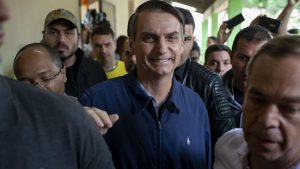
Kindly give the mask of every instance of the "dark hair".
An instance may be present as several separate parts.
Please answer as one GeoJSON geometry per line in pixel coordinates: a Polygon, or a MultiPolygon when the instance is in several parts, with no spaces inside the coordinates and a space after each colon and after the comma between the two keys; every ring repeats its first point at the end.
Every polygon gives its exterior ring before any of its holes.
{"type": "Polygon", "coordinates": [[[284,35],[286,36],[281,36],[273,39],[269,41],[261,47],[259,51],[251,58],[246,70],[248,76],[250,76],[252,72],[253,66],[258,58],[260,58],[264,56],[268,56],[274,58],[281,58],[294,57],[298,57],[300,60],[300,36],[298,35],[288,36],[290,35],[284,35]]]}
{"type": "Polygon", "coordinates": [[[16,65],[19,58],[22,52],[26,50],[26,49],[33,48],[38,48],[45,49],[48,53],[51,58],[53,63],[57,66],[58,69],[61,69],[63,66],[59,53],[55,48],[52,48],[42,43],[32,43],[27,45],[26,45],[19,50],[16,55],[14,59],[13,66],[14,73],[16,74],[16,65]]]}
{"type": "Polygon", "coordinates": [[[106,26],[97,26],[95,27],[94,27],[91,34],[91,38],[92,38],[96,35],[111,35],[114,40],[115,36],[115,35],[113,31],[110,27],[106,26]]]}
{"type": "Polygon", "coordinates": [[[193,26],[193,31],[195,28],[195,22],[193,17],[190,11],[187,10],[182,8],[176,7],[176,9],[180,12],[181,12],[182,15],[184,19],[185,25],[189,25],[189,24],[193,26]]]}
{"type": "Polygon", "coordinates": [[[163,1],[154,0],[152,1],[147,1],[139,6],[135,11],[135,12],[130,18],[128,24],[128,28],[127,32],[129,37],[131,37],[135,38],[136,34],[136,27],[139,15],[141,13],[145,11],[160,11],[168,13],[172,15],[177,18],[179,22],[181,27],[181,32],[183,38],[184,28],[184,21],[180,12],[174,7],[168,3],[163,1]]]}
{"type": "Polygon", "coordinates": [[[237,47],[237,42],[238,44],[239,39],[244,39],[248,41],[248,42],[255,41],[256,43],[260,43],[264,41],[268,41],[268,40],[272,39],[272,35],[271,34],[267,29],[263,27],[258,25],[253,25],[255,26],[250,26],[243,29],[239,32],[238,33],[235,38],[232,47],[232,53],[234,53],[237,47]]]}
{"type": "Polygon", "coordinates": [[[211,39],[215,42],[217,42],[217,38],[215,36],[211,36],[207,38],[210,39],[211,39]]]}
{"type": "Polygon", "coordinates": [[[221,44],[215,44],[210,46],[206,49],[205,54],[205,61],[204,65],[206,63],[208,59],[210,54],[214,52],[223,51],[227,51],[229,54],[230,56],[231,51],[229,47],[225,45],[221,44]]]}
{"type": "Polygon", "coordinates": [[[193,46],[191,50],[191,51],[195,50],[199,52],[200,52],[200,48],[197,42],[195,41],[194,40],[193,46]]]}
{"type": "Polygon", "coordinates": [[[124,35],[121,35],[117,38],[116,43],[116,53],[120,55],[121,57],[122,53],[123,47],[124,42],[128,39],[128,37],[124,35]]]}

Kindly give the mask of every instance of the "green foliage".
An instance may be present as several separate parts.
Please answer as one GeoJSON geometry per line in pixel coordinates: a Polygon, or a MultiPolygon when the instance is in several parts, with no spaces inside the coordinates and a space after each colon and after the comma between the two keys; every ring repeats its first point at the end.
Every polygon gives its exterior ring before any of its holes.
{"type": "MultiPolygon", "coordinates": [[[[245,0],[245,8],[257,8],[262,9],[267,16],[275,18],[277,18],[277,17],[282,10],[286,5],[288,2],[288,0],[245,0]]],[[[290,18],[290,25],[300,25],[299,16],[295,17],[296,16],[290,18]]],[[[300,2],[298,2],[298,3],[293,12],[293,13],[300,14],[300,2]]],[[[294,26],[293,26],[291,27],[296,27],[294,26]]]]}
{"type": "MultiPolygon", "coordinates": [[[[269,16],[276,15],[284,8],[284,6],[287,4],[288,0],[246,0],[245,3],[245,7],[248,8],[258,8],[265,9],[267,14],[271,15],[269,16]]],[[[300,4],[299,2],[295,9],[296,10],[299,12],[300,12],[300,4]]]]}

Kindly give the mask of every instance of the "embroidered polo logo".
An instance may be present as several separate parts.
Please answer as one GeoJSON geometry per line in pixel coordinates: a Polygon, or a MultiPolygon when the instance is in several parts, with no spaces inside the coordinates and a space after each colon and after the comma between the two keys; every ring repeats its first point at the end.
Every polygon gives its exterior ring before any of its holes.
{"type": "Polygon", "coordinates": [[[191,142],[190,140],[190,136],[186,138],[188,139],[186,140],[187,142],[187,146],[189,146],[191,142]]]}

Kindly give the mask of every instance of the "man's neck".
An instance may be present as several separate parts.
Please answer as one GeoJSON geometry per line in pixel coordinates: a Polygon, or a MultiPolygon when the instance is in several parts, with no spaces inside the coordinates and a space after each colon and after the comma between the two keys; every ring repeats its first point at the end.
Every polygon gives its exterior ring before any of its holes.
{"type": "Polygon", "coordinates": [[[138,78],[145,89],[148,93],[154,97],[157,104],[158,105],[160,105],[165,102],[171,90],[172,84],[172,78],[173,76],[169,77],[163,77],[154,79],[142,77],[143,78],[138,78]]]}
{"type": "Polygon", "coordinates": [[[104,71],[107,72],[111,71],[115,69],[117,65],[117,60],[115,58],[111,58],[113,59],[107,60],[103,61],[105,60],[100,60],[100,64],[101,64],[104,71]]]}
{"type": "Polygon", "coordinates": [[[64,66],[69,67],[73,66],[75,64],[77,57],[76,59],[75,53],[74,55],[70,57],[63,61],[64,66]]]}
{"type": "Polygon", "coordinates": [[[231,87],[234,87],[239,90],[239,91],[243,93],[244,91],[244,86],[240,85],[242,84],[239,84],[243,82],[238,82],[233,76],[232,79],[232,83],[230,84],[234,85],[231,87]]]}
{"type": "Polygon", "coordinates": [[[297,163],[297,161],[299,162],[299,160],[289,160],[285,159],[287,158],[280,160],[274,161],[270,161],[264,160],[264,159],[260,157],[251,156],[247,159],[249,159],[249,165],[251,169],[284,169],[288,169],[290,168],[297,163]]]}

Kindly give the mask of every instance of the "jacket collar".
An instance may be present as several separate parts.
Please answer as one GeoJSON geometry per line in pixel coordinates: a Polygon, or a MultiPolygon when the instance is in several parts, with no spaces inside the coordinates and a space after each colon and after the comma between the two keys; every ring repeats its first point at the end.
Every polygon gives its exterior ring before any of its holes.
{"type": "MultiPolygon", "coordinates": [[[[139,81],[138,82],[137,76],[136,69],[127,74],[126,77],[126,83],[129,90],[132,94],[133,105],[135,109],[136,112],[141,112],[146,108],[149,106],[153,106],[153,102],[154,100],[153,96],[150,96],[139,81]]],[[[180,100],[182,97],[180,89],[181,84],[178,83],[174,77],[172,80],[172,85],[169,97],[168,98],[165,103],[166,109],[170,112],[174,113],[178,113],[182,110],[183,104],[180,100]]]]}

